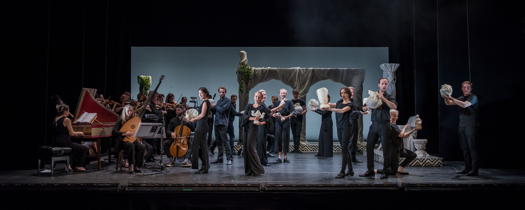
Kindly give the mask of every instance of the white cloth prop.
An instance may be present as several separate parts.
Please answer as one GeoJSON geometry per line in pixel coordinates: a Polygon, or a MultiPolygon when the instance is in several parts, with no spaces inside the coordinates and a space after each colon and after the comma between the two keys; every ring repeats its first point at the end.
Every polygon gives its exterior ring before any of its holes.
{"type": "Polygon", "coordinates": [[[443,84],[441,87],[440,92],[441,96],[445,97],[446,96],[451,96],[453,91],[452,86],[448,84],[443,84]]]}
{"type": "MultiPolygon", "coordinates": [[[[258,119],[263,118],[264,118],[265,113],[263,111],[262,113],[258,110],[256,111],[252,110],[251,112],[251,116],[253,117],[260,118],[258,119]]],[[[256,122],[260,122],[258,120],[254,120],[254,125],[256,122]]]]}
{"type": "Polygon", "coordinates": [[[303,112],[303,110],[302,106],[298,103],[296,104],[294,104],[294,108],[293,113],[295,115],[299,114],[303,112]]]}
{"type": "Polygon", "coordinates": [[[374,109],[375,109],[381,106],[382,105],[382,101],[379,97],[378,92],[374,91],[368,90],[369,97],[368,97],[363,100],[364,102],[369,108],[374,109]]]}
{"type": "Polygon", "coordinates": [[[314,99],[310,99],[308,104],[310,109],[315,109],[319,108],[319,104],[320,105],[318,100],[314,99]]]}
{"type": "Polygon", "coordinates": [[[418,130],[421,130],[422,128],[422,119],[418,116],[420,115],[413,115],[415,116],[411,116],[408,120],[407,125],[412,128],[414,128],[418,130]]]}
{"type": "Polygon", "coordinates": [[[330,108],[329,104],[328,103],[328,89],[324,87],[317,89],[316,92],[319,100],[320,106],[321,109],[330,108]]]}
{"type": "Polygon", "coordinates": [[[185,113],[185,117],[188,121],[189,120],[196,118],[198,116],[198,112],[197,110],[192,108],[193,109],[188,109],[185,113]]]}

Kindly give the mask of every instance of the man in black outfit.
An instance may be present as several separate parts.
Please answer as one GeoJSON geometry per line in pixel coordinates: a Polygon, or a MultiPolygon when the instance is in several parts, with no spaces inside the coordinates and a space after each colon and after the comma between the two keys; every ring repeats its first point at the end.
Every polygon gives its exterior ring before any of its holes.
{"type": "Polygon", "coordinates": [[[477,118],[478,103],[478,99],[476,95],[472,93],[472,83],[469,81],[464,81],[462,84],[462,88],[463,96],[456,99],[450,96],[443,96],[445,100],[445,104],[451,106],[460,106],[459,123],[459,141],[464,156],[465,166],[464,170],[456,173],[460,174],[465,174],[468,176],[478,176],[479,164],[479,157],[477,149],[477,142],[475,138],[475,131],[477,118]]]}
{"type": "Polygon", "coordinates": [[[216,140],[219,151],[218,156],[216,161],[211,163],[223,163],[223,158],[224,150],[226,150],[227,165],[232,165],[233,157],[231,148],[229,140],[227,137],[227,128],[229,124],[229,118],[231,106],[231,102],[229,98],[225,97],[226,93],[226,87],[219,87],[218,90],[220,98],[214,107],[215,113],[215,118],[214,120],[216,137],[218,137],[216,140]]]}
{"type": "Polygon", "coordinates": [[[297,90],[293,90],[293,95],[294,99],[292,99],[292,103],[295,110],[296,107],[300,107],[303,109],[300,112],[294,111],[291,119],[290,120],[291,124],[291,128],[294,144],[294,149],[290,152],[295,153],[301,153],[299,149],[300,143],[300,139],[302,128],[303,120],[303,116],[307,111],[305,101],[299,98],[299,93],[297,90]]]}
{"type": "MultiPolygon", "coordinates": [[[[392,143],[388,135],[390,118],[389,111],[391,109],[397,109],[397,104],[394,98],[386,92],[387,87],[389,82],[387,78],[380,78],[378,81],[378,95],[381,101],[382,101],[382,105],[377,108],[372,110],[371,118],[372,124],[369,129],[369,132],[367,140],[367,171],[359,176],[364,177],[370,177],[375,175],[374,168],[374,147],[377,142],[381,139],[383,147],[384,167],[383,172],[385,172],[381,175],[381,179],[387,178],[389,174],[390,175],[396,173],[391,171],[390,159],[392,150],[392,143]]],[[[364,112],[368,110],[368,107],[363,107],[364,112]]]]}

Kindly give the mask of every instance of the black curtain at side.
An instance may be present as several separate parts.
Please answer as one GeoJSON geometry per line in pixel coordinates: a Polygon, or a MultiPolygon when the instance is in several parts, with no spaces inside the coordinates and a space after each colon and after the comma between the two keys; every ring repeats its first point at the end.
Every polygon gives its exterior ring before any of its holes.
{"type": "Polygon", "coordinates": [[[420,114],[424,121],[424,128],[419,137],[429,139],[427,150],[448,160],[462,160],[457,138],[457,110],[444,105],[438,94],[439,86],[444,83],[453,84],[455,97],[459,95],[461,81],[470,79],[474,84],[474,92],[480,97],[480,114],[479,141],[484,167],[524,168],[525,156],[521,155],[524,144],[521,140],[517,123],[511,123],[511,119],[521,120],[522,116],[515,104],[523,89],[521,85],[525,44],[525,21],[524,8],[519,1],[432,0],[428,1],[377,0],[367,1],[350,0],[320,1],[213,1],[209,2],[181,1],[166,2],[156,1],[138,3],[105,1],[100,2],[84,1],[47,1],[30,4],[7,5],[6,43],[8,47],[4,72],[8,73],[4,89],[8,94],[5,112],[8,132],[4,140],[7,151],[1,154],[6,163],[1,165],[1,169],[27,169],[36,167],[36,149],[41,145],[49,143],[49,96],[57,93],[74,110],[82,87],[98,88],[99,92],[114,99],[130,88],[130,46],[312,46],[389,47],[389,61],[400,63],[397,86],[401,123],[414,114],[420,114]]]}

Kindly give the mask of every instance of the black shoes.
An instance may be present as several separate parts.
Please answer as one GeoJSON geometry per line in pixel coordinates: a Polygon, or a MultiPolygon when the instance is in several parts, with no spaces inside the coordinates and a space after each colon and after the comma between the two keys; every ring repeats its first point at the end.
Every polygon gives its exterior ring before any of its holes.
{"type": "Polygon", "coordinates": [[[338,179],[346,177],[345,176],[345,174],[343,173],[340,173],[334,178],[338,179]]]}
{"type": "Polygon", "coordinates": [[[469,172],[469,170],[465,169],[463,170],[455,173],[458,174],[468,174],[469,172]]]}
{"type": "Polygon", "coordinates": [[[346,176],[354,176],[354,172],[353,171],[349,171],[346,173],[341,172],[334,178],[338,179],[343,178],[346,176]]]}
{"type": "Polygon", "coordinates": [[[290,163],[290,161],[288,159],[284,159],[284,163],[290,163]]]}
{"type": "Polygon", "coordinates": [[[372,171],[367,171],[363,174],[358,175],[361,177],[371,177],[375,175],[376,174],[372,171]]]}
{"type": "Polygon", "coordinates": [[[384,179],[388,178],[388,174],[386,173],[382,173],[380,177],[380,179],[384,179]]]}
{"type": "Polygon", "coordinates": [[[397,174],[402,175],[409,175],[409,173],[404,171],[400,172],[399,170],[397,173],[397,174]]]}
{"type": "Polygon", "coordinates": [[[194,173],[196,174],[207,174],[208,173],[208,169],[200,169],[196,172],[194,173]]]}
{"type": "Polygon", "coordinates": [[[467,173],[466,176],[479,176],[479,173],[476,171],[471,171],[467,173]]]}
{"type": "Polygon", "coordinates": [[[221,164],[224,162],[221,160],[218,160],[211,162],[211,164],[221,164]]]}

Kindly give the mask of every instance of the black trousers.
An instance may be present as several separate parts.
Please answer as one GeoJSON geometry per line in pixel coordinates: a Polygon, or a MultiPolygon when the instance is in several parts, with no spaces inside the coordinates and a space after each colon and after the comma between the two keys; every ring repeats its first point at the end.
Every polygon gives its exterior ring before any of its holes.
{"type": "Polygon", "coordinates": [[[351,132],[350,145],[350,151],[352,159],[354,159],[356,158],[357,148],[358,132],[358,121],[356,120],[352,120],[351,132]]]}
{"type": "Polygon", "coordinates": [[[133,143],[129,142],[120,141],[120,144],[119,149],[123,150],[128,159],[129,163],[134,165],[136,167],[143,167],[144,160],[144,156],[146,149],[146,148],[145,144],[144,144],[139,141],[134,141],[133,143]]]}
{"type": "Polygon", "coordinates": [[[207,138],[207,144],[208,146],[212,145],[213,142],[212,141],[213,132],[214,124],[214,117],[212,114],[212,117],[208,119],[208,123],[209,127],[207,138]]]}
{"type": "Polygon", "coordinates": [[[194,169],[198,169],[199,164],[199,159],[201,160],[202,164],[202,165],[201,169],[206,170],[210,169],[209,168],[209,159],[208,152],[207,139],[208,131],[196,131],[192,147],[192,168],[194,169]]]}
{"type": "Polygon", "coordinates": [[[412,162],[415,158],[416,160],[417,155],[413,152],[405,148],[399,149],[401,145],[398,145],[395,151],[398,151],[394,153],[397,155],[394,155],[395,159],[393,162],[396,163],[395,161],[397,161],[398,164],[393,165],[392,168],[396,173],[398,166],[405,167],[407,167],[411,161],[412,162]],[[399,158],[401,157],[405,158],[400,164],[399,162],[399,158]]]}
{"type": "Polygon", "coordinates": [[[345,173],[346,168],[348,167],[348,171],[353,171],[351,155],[350,154],[350,148],[351,128],[353,126],[346,124],[348,125],[343,125],[337,128],[337,133],[340,143],[342,150],[342,154],[341,173],[345,173]]]}
{"type": "Polygon", "coordinates": [[[171,155],[170,148],[171,146],[174,140],[175,139],[169,138],[168,138],[164,140],[163,144],[164,154],[166,154],[167,157],[174,157],[171,155]]]}
{"type": "Polygon", "coordinates": [[[468,171],[472,171],[477,172],[479,168],[479,158],[477,148],[477,142],[475,138],[475,126],[460,126],[459,129],[459,143],[463,153],[465,164],[465,169],[468,171]]]}
{"type": "Polygon", "coordinates": [[[231,148],[232,153],[234,148],[234,143],[235,135],[233,123],[229,123],[228,125],[227,132],[229,139],[230,146],[231,148]]]}
{"type": "Polygon", "coordinates": [[[390,171],[392,167],[391,168],[392,159],[391,161],[392,153],[392,141],[388,135],[388,122],[377,123],[373,122],[369,129],[369,134],[368,132],[366,151],[367,149],[367,168],[369,172],[374,172],[374,147],[381,139],[383,150],[383,154],[384,160],[383,169],[384,173],[394,173],[390,171]]]}
{"type": "Polygon", "coordinates": [[[154,151],[155,151],[152,145],[148,142],[144,140],[141,142],[145,147],[145,152],[144,159],[148,161],[154,161],[154,151]]]}
{"type": "Polygon", "coordinates": [[[275,125],[275,130],[276,148],[276,152],[282,152],[285,154],[287,154],[289,150],[290,132],[290,120],[288,119],[284,121],[282,121],[279,119],[277,119],[275,125]]]}
{"type": "Polygon", "coordinates": [[[300,137],[302,129],[302,120],[297,119],[297,118],[294,117],[290,119],[291,123],[291,129],[293,138],[294,146],[294,151],[299,151],[300,141],[300,137]]]}
{"type": "Polygon", "coordinates": [[[227,160],[232,160],[233,156],[229,140],[227,136],[227,126],[223,125],[216,125],[215,128],[215,134],[218,138],[216,140],[219,151],[217,160],[222,163],[223,159],[224,151],[226,151],[226,156],[227,160]]]}
{"type": "Polygon", "coordinates": [[[267,152],[270,152],[275,153],[276,149],[275,142],[275,135],[273,134],[269,135],[268,132],[266,136],[267,146],[267,152]]]}
{"type": "MultiPolygon", "coordinates": [[[[218,132],[217,131],[213,133],[214,137],[214,140],[211,141],[211,144],[209,140],[208,142],[209,144],[208,144],[210,152],[213,154],[218,145],[219,146],[220,137],[218,132]]],[[[208,136],[212,136],[212,133],[209,133],[208,136]]],[[[212,128],[211,130],[213,130],[212,128]]],[[[210,139],[209,137],[208,139],[210,139]]]]}
{"type": "Polygon", "coordinates": [[[69,145],[66,146],[73,148],[72,149],[71,154],[70,156],[73,168],[74,167],[84,167],[86,164],[86,158],[89,152],[89,148],[87,146],[77,143],[73,142],[69,145]]]}

